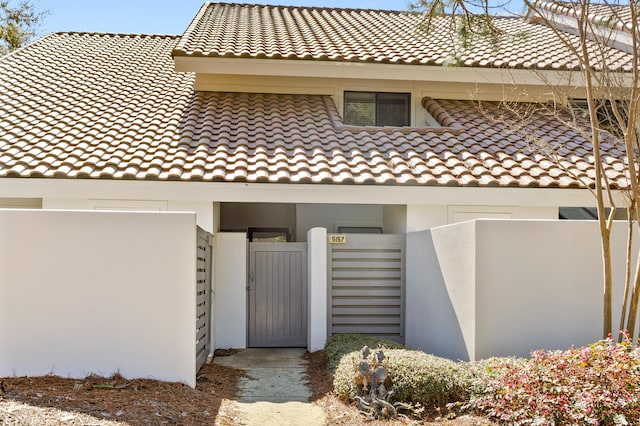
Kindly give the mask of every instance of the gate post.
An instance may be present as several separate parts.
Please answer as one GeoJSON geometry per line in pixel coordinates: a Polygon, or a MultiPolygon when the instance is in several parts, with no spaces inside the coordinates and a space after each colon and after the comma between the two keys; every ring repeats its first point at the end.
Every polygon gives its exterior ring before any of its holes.
{"type": "Polygon", "coordinates": [[[327,336],[327,230],[324,228],[312,228],[307,232],[308,280],[308,320],[307,349],[311,352],[323,349],[327,336]]]}

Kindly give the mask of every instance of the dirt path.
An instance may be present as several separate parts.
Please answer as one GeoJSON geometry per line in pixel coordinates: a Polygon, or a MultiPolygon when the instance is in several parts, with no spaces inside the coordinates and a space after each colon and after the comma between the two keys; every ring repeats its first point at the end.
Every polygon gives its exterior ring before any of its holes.
{"type": "Polygon", "coordinates": [[[311,393],[306,383],[306,361],[303,357],[303,349],[245,349],[227,357],[216,357],[213,362],[217,364],[242,370],[246,373],[247,377],[241,378],[238,386],[240,391],[237,400],[223,400],[215,425],[223,426],[232,425],[259,426],[280,425],[285,424],[295,426],[323,426],[327,424],[327,416],[323,409],[308,402],[311,393]]]}

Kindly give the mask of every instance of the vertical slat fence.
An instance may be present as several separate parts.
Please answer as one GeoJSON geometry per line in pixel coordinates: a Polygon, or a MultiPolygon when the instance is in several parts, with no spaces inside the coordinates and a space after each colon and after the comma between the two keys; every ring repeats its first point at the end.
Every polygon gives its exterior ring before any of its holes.
{"type": "Polygon", "coordinates": [[[212,247],[210,243],[210,234],[199,227],[197,229],[196,272],[196,333],[195,337],[196,351],[196,366],[198,371],[207,359],[210,351],[210,322],[211,300],[210,296],[211,290],[211,255],[212,247]]]}
{"type": "Polygon", "coordinates": [[[307,343],[307,248],[306,243],[289,243],[251,242],[250,247],[249,308],[249,346],[254,347],[305,347],[307,343]]]}

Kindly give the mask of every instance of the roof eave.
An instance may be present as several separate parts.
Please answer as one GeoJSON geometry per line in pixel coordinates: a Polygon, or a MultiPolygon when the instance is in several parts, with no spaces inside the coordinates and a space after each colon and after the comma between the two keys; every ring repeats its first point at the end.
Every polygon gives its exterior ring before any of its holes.
{"type": "Polygon", "coordinates": [[[256,75],[267,76],[292,77],[346,78],[363,79],[398,80],[461,83],[514,84],[545,86],[571,83],[572,86],[584,84],[581,71],[545,70],[449,66],[384,64],[377,63],[304,60],[212,57],[174,56],[175,70],[181,72],[190,72],[206,74],[256,75]]]}
{"type": "MultiPolygon", "coordinates": [[[[212,200],[220,202],[262,202],[379,204],[381,199],[386,204],[415,205],[432,205],[434,200],[446,205],[499,205],[539,207],[558,206],[593,206],[595,202],[591,192],[582,188],[500,187],[487,187],[439,186],[308,184],[273,183],[158,181],[97,179],[1,178],[0,197],[27,197],[51,199],[63,198],[110,199],[136,198],[141,199],[161,199],[211,202],[212,200]]],[[[625,192],[613,191],[617,202],[622,202],[625,192]]]]}

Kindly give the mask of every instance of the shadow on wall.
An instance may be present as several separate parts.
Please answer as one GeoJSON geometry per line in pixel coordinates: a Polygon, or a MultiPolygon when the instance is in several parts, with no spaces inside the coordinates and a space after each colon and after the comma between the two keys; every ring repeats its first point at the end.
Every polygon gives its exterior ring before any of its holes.
{"type": "Polygon", "coordinates": [[[445,279],[435,246],[432,233],[428,231],[421,231],[407,234],[407,271],[406,340],[407,346],[440,356],[455,360],[469,360],[470,356],[453,302],[448,292],[445,279]]]}
{"type": "MultiPolygon", "coordinates": [[[[533,349],[566,349],[572,345],[580,346],[600,339],[602,328],[602,265],[597,221],[551,221],[486,219],[453,224],[407,235],[407,345],[452,359],[473,360],[496,356],[528,356],[533,349]]],[[[625,272],[626,224],[619,222],[612,229],[613,295],[613,319],[619,318],[625,272]]]]}

